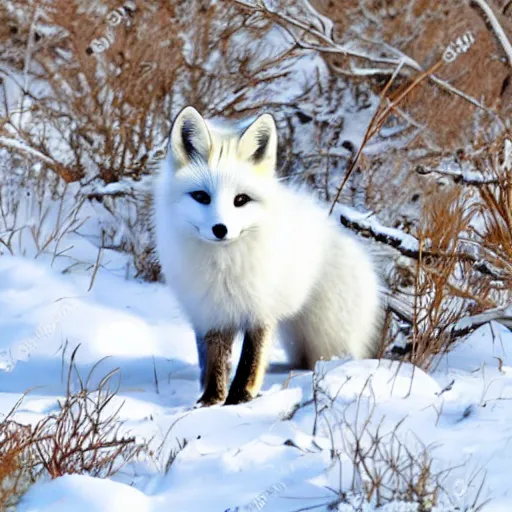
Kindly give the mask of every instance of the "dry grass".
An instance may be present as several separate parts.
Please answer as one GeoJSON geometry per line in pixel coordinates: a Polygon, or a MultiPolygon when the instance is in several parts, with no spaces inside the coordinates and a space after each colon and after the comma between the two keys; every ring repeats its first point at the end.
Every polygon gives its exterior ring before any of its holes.
{"type": "Polygon", "coordinates": [[[441,59],[425,71],[417,74],[411,82],[404,85],[392,94],[388,94],[390,88],[394,85],[394,81],[402,66],[399,65],[381,92],[379,97],[380,101],[378,107],[374,113],[367,128],[363,139],[358,149],[354,154],[334,197],[331,205],[330,212],[331,214],[340,197],[344,187],[351,176],[359,161],[368,142],[379,133],[392,113],[397,110],[402,102],[426,79],[445,63],[441,59]]]}
{"type": "Polygon", "coordinates": [[[112,371],[102,378],[94,390],[88,388],[99,363],[91,370],[85,382],[79,375],[75,362],[76,348],[71,357],[67,380],[67,391],[64,400],[60,402],[58,411],[47,416],[34,425],[22,425],[12,419],[21,401],[20,401],[0,424],[0,509],[4,510],[15,506],[16,502],[33,482],[43,476],[54,478],[67,474],[86,474],[105,478],[113,475],[125,464],[147,451],[146,445],[138,443],[135,438],[122,432],[123,423],[118,420],[119,407],[112,407],[118,388],[112,382],[118,370],[112,371]],[[72,380],[78,380],[78,390],[72,390],[72,380]]]}
{"type": "Polygon", "coordinates": [[[70,248],[64,241],[67,236],[78,232],[87,219],[82,210],[86,199],[71,191],[68,185],[48,169],[37,165],[32,159],[17,158],[15,155],[2,152],[3,167],[0,171],[4,173],[0,182],[0,254],[19,255],[30,255],[36,258],[44,254],[50,255],[52,263],[59,257],[67,254],[70,248]]]}
{"type": "MultiPolygon", "coordinates": [[[[374,83],[383,84],[379,105],[358,148],[351,147],[351,156],[344,156],[347,167],[334,196],[330,182],[330,153],[317,155],[309,179],[316,184],[326,162],[323,189],[333,205],[352,178],[354,202],[364,203],[385,180],[396,182],[396,176],[383,173],[382,162],[362,155],[366,145],[399,120],[415,124],[408,111],[421,98],[432,98],[435,90],[435,102],[425,102],[437,116],[447,101],[473,109],[476,101],[470,94],[464,98],[435,80],[456,73],[473,57],[480,66],[493,46],[483,28],[471,47],[447,65],[442,59],[443,52],[468,27],[457,25],[448,27],[441,42],[428,44],[436,23],[443,17],[432,2],[421,2],[411,12],[407,2],[396,2],[394,16],[377,8],[376,3],[354,1],[347,19],[361,15],[375,42],[363,47],[371,58],[363,59],[347,53],[343,62],[334,61],[344,54],[338,43],[350,30],[328,5],[342,35],[340,40],[321,27],[321,18],[286,17],[292,10],[272,11],[262,7],[248,8],[238,1],[210,4],[196,0],[184,7],[180,2],[128,2],[122,7],[110,1],[87,5],[59,0],[44,3],[16,0],[8,7],[2,3],[0,15],[2,22],[0,60],[6,64],[6,80],[17,80],[20,92],[16,105],[3,104],[4,117],[0,123],[0,143],[8,146],[16,156],[38,160],[45,170],[50,168],[66,181],[101,181],[108,183],[127,177],[139,180],[152,169],[151,163],[161,157],[171,117],[184,103],[192,103],[206,114],[238,117],[269,104],[263,89],[283,77],[300,48],[317,47],[326,54],[334,72],[342,75],[356,62],[351,78],[357,82],[354,90],[363,97],[366,89],[357,71],[369,66],[387,69],[373,75],[374,83]],[[276,22],[296,37],[296,46],[274,56],[259,41],[276,22]],[[379,62],[373,50],[399,33],[395,50],[385,49],[394,58],[388,63],[379,62]],[[424,66],[397,63],[402,50],[424,66]],[[406,21],[411,15],[423,23],[418,29],[406,21]],[[30,84],[46,84],[36,96],[30,84]],[[375,16],[385,18],[382,26],[369,22],[375,16]],[[354,182],[367,180],[367,189],[354,182]],[[242,37],[255,43],[240,45],[242,37]],[[412,36],[421,36],[421,42],[413,43],[412,36]],[[400,28],[394,35],[393,23],[400,28]]],[[[412,310],[406,335],[407,359],[427,369],[455,340],[453,328],[462,317],[507,303],[512,287],[512,202],[510,162],[505,170],[501,138],[487,145],[480,135],[468,151],[460,150],[461,159],[471,160],[476,169],[491,170],[494,182],[476,186],[463,180],[423,201],[420,225],[405,227],[417,237],[421,249],[394,276],[403,271],[410,286],[396,292],[406,295],[412,310]]],[[[161,277],[150,234],[150,201],[130,194],[91,194],[88,199],[99,202],[115,221],[104,232],[105,247],[132,253],[137,275],[153,281],[161,277]],[[119,243],[119,231],[131,235],[119,243]]],[[[59,243],[64,234],[77,229],[79,204],[50,230],[41,230],[49,213],[42,199],[37,205],[38,223],[18,229],[19,203],[0,203],[0,243],[10,254],[21,244],[21,234],[29,233],[38,255],[53,246],[55,255],[60,254],[59,243]]],[[[318,121],[324,145],[338,145],[341,129],[318,121]]],[[[324,89],[314,90],[334,103],[338,98],[333,91],[341,85],[335,80],[324,89]]],[[[392,314],[388,315],[387,344],[395,339],[397,329],[392,314]]],[[[393,208],[384,192],[378,196],[383,212],[393,208]]],[[[481,28],[481,14],[472,12],[471,24],[481,28]]],[[[299,160],[287,146],[285,161],[299,160]]],[[[302,114],[304,124],[317,121],[302,114]]],[[[445,154],[445,148],[436,148],[432,153],[445,154]]],[[[450,132],[457,116],[450,116],[450,132]]]]}
{"type": "Polygon", "coordinates": [[[483,158],[479,158],[475,165],[483,168],[495,178],[496,183],[477,187],[479,198],[476,208],[476,213],[482,220],[482,226],[474,227],[474,232],[479,241],[486,259],[502,273],[502,279],[499,290],[512,290],[512,138],[508,133],[491,143],[483,153],[483,158]]]}
{"type": "Polygon", "coordinates": [[[465,201],[459,190],[454,189],[428,202],[424,209],[424,213],[418,236],[420,247],[420,252],[415,268],[412,333],[411,340],[412,347],[410,361],[428,370],[438,355],[443,354],[451,342],[453,325],[468,313],[468,303],[472,298],[471,291],[462,277],[469,265],[459,260],[458,253],[462,235],[469,229],[471,219],[465,201]],[[440,256],[434,258],[423,254],[424,247],[440,256]]]}
{"type": "MultiPolygon", "coordinates": [[[[334,198],[330,185],[330,148],[340,148],[342,127],[319,121],[316,133],[326,153],[315,155],[313,183],[326,161],[324,196],[335,203],[349,179],[372,168],[380,174],[383,162],[362,155],[366,144],[394,123],[406,121],[425,137],[411,146],[424,148],[438,158],[471,138],[476,109],[480,97],[499,112],[508,111],[510,87],[500,59],[492,58],[493,73],[489,73],[489,55],[499,52],[499,46],[485,29],[480,14],[471,14],[471,24],[480,30],[475,46],[455,63],[445,66],[439,60],[446,46],[469,27],[447,22],[462,3],[456,2],[445,18],[431,2],[417,2],[413,17],[422,23],[407,22],[409,1],[395,2],[395,14],[381,10],[378,2],[350,1],[351,11],[334,6],[343,38],[351,34],[349,18],[364,17],[366,34],[378,42],[366,45],[365,50],[380,48],[386,40],[420,63],[420,67],[396,65],[402,55],[387,47],[386,54],[395,56],[390,64],[348,55],[336,48],[338,37],[325,39],[283,20],[282,14],[240,7],[241,2],[151,1],[90,3],[62,0],[43,2],[16,0],[0,5],[0,61],[2,66],[0,143],[27,166],[38,161],[43,176],[50,169],[65,182],[114,183],[126,177],[138,181],[151,172],[153,162],[162,156],[171,118],[185,104],[193,104],[206,115],[242,116],[269,105],[267,87],[282,79],[299,50],[320,45],[334,73],[351,76],[354,93],[364,105],[368,88],[359,71],[378,67],[371,84],[381,89],[381,101],[360,146],[344,157],[348,168],[334,198]],[[297,37],[296,45],[275,56],[260,42],[276,20],[297,37]],[[449,92],[434,81],[434,74],[468,92],[469,99],[449,92]],[[7,86],[16,82],[19,93],[14,104],[7,101],[7,86]],[[446,113],[463,111],[465,124],[462,130],[457,116],[446,113]],[[371,22],[377,14],[385,23],[371,22]],[[479,80],[484,66],[486,80],[479,80]]],[[[411,303],[411,313],[399,330],[394,313],[388,312],[385,344],[393,341],[400,330],[406,341],[405,359],[427,369],[432,368],[459,335],[453,328],[461,318],[508,303],[512,286],[512,167],[503,153],[503,138],[486,145],[479,139],[467,156],[477,169],[492,171],[493,183],[477,184],[462,180],[424,201],[421,221],[417,229],[407,226],[418,239],[419,249],[405,266],[409,284],[395,288],[411,303]]],[[[114,374],[107,374],[93,394],[88,388],[89,379],[80,382],[78,393],[71,389],[71,376],[77,372],[72,359],[66,396],[56,412],[33,426],[20,425],[9,415],[0,425],[0,507],[11,506],[28,485],[43,473],[53,477],[76,472],[108,477],[144,449],[132,438],[122,434],[116,410],[109,411],[117,389],[111,387],[114,374]]],[[[354,468],[352,489],[381,504],[391,499],[403,499],[424,505],[437,501],[444,475],[434,473],[430,448],[418,445],[414,451],[402,443],[400,425],[387,434],[367,423],[353,425],[346,418],[334,425],[345,434],[344,446],[354,468]]],[[[48,218],[48,194],[62,199],[59,183],[48,193],[46,179],[39,180],[35,205],[37,222],[20,228],[21,202],[8,194],[0,183],[0,251],[15,254],[26,232],[39,255],[52,247],[57,257],[63,235],[80,227],[79,204],[57,220],[54,229],[42,230],[48,218]]],[[[135,243],[147,232],[149,203],[129,194],[93,194],[86,199],[100,202],[117,224],[105,233],[105,247],[132,252],[138,274],[149,280],[157,280],[160,272],[149,241],[145,246],[135,243]],[[118,244],[119,224],[131,234],[131,239],[118,244]]],[[[333,79],[327,88],[314,91],[338,107],[335,89],[341,84],[333,79]]],[[[320,402],[323,393],[319,388],[313,393],[319,422],[326,409],[320,402]]],[[[287,174],[298,156],[285,144],[287,174]]],[[[186,445],[185,441],[169,454],[167,469],[186,445]]],[[[344,501],[349,490],[340,490],[333,506],[344,501]]],[[[303,124],[318,121],[301,112],[303,124]]],[[[340,455],[333,443],[332,454],[334,462],[340,455]]]]}
{"type": "Polygon", "coordinates": [[[407,234],[402,229],[389,230],[377,222],[340,213],[340,220],[347,227],[388,246],[386,253],[390,255],[389,298],[381,355],[385,355],[390,346],[392,355],[404,356],[407,360],[425,369],[431,369],[456,340],[492,319],[510,326],[511,320],[507,307],[511,300],[511,272],[512,268],[510,226],[511,191],[510,187],[511,149],[510,137],[506,135],[489,145],[481,147],[473,154],[466,155],[468,162],[455,170],[448,165],[427,171],[441,175],[446,184],[425,201],[418,227],[407,234]]]}
{"type": "MultiPolygon", "coordinates": [[[[311,0],[313,5],[334,21],[335,40],[345,43],[349,41],[370,53],[395,57],[402,55],[413,59],[425,69],[432,65],[449,46],[464,48],[465,44],[459,39],[464,33],[472,33],[475,43],[470,52],[461,52],[455,62],[439,71],[439,77],[496,111],[505,118],[509,115],[511,102],[510,71],[505,54],[495,33],[476,3],[457,0],[447,3],[440,3],[434,0],[420,0],[413,2],[401,0],[386,3],[370,0],[348,0],[342,4],[326,0],[311,0]]],[[[405,100],[404,110],[425,128],[411,146],[423,145],[433,151],[453,152],[474,140],[474,116],[477,109],[455,95],[443,93],[434,83],[425,82],[405,100]]],[[[377,92],[386,80],[389,65],[368,62],[338,53],[325,56],[332,69],[349,74],[355,68],[383,69],[381,73],[374,72],[370,82],[377,92]]],[[[487,1],[492,8],[509,39],[512,32],[512,21],[510,9],[505,14],[497,4],[503,2],[496,0],[487,1]]],[[[404,79],[407,80],[407,72],[404,68],[404,79]]]]}
{"type": "Polygon", "coordinates": [[[108,183],[117,180],[123,175],[138,177],[151,153],[165,136],[166,127],[163,120],[170,112],[166,100],[183,58],[176,23],[169,25],[175,13],[161,5],[158,12],[148,8],[134,18],[132,11],[122,11],[119,24],[111,26],[108,13],[113,11],[115,3],[84,7],[78,2],[51,2],[34,6],[31,2],[20,0],[12,3],[16,10],[6,8],[0,17],[15,30],[16,45],[11,34],[4,35],[4,43],[12,45],[17,58],[10,66],[17,72],[22,67],[25,76],[44,85],[43,92],[35,96],[28,84],[21,84],[18,105],[5,104],[6,121],[3,127],[6,136],[23,142],[23,148],[33,149],[44,158],[45,163],[67,181],[97,177],[108,183]],[[166,49],[154,44],[148,44],[148,37],[169,41],[166,49]],[[99,41],[106,42],[103,52],[99,41]],[[22,119],[15,111],[23,112],[22,119]],[[108,43],[105,33],[112,42],[108,43]]]}
{"type": "Polygon", "coordinates": [[[36,479],[36,474],[33,465],[30,446],[27,441],[31,434],[31,427],[17,423],[12,418],[13,410],[0,424],[0,509],[7,510],[15,506],[18,499],[36,479]]]}
{"type": "Polygon", "coordinates": [[[111,403],[117,394],[118,386],[113,385],[112,381],[118,370],[115,370],[103,377],[94,391],[87,388],[96,366],[91,371],[85,382],[80,378],[74,363],[76,349],[71,358],[66,397],[63,402],[59,402],[59,413],[49,415],[34,427],[32,435],[35,440],[34,445],[38,462],[50,477],[54,478],[67,474],[86,474],[105,478],[114,474],[126,463],[142,452],[144,446],[137,444],[135,438],[121,433],[122,423],[118,422],[118,414],[122,405],[111,410],[111,403]],[[71,387],[71,380],[74,373],[79,382],[79,389],[73,393],[71,387]]]}
{"type": "MultiPolygon", "coordinates": [[[[57,174],[65,183],[78,182],[93,193],[87,196],[109,220],[103,223],[105,247],[132,253],[136,275],[152,281],[160,279],[160,269],[155,257],[151,235],[151,207],[144,192],[138,187],[146,176],[152,173],[165,152],[171,120],[184,105],[192,104],[206,116],[243,117],[265,108],[279,112],[281,105],[277,102],[271,105],[266,101],[288,74],[299,53],[292,43],[277,50],[266,38],[273,24],[249,14],[230,2],[140,0],[121,3],[105,0],[85,4],[77,0],[52,0],[48,2],[15,1],[0,3],[0,148],[4,148],[25,166],[38,165],[57,174]],[[133,185],[129,193],[95,194],[94,188],[121,181],[133,185]]],[[[1,233],[14,239],[19,235],[8,227],[1,233]]],[[[47,240],[38,239],[36,251],[45,250],[47,240]]],[[[55,232],[49,243],[53,244],[59,234],[55,232]]],[[[9,238],[4,249],[13,248],[9,238]]]]}
{"type": "Polygon", "coordinates": [[[408,360],[425,368],[430,368],[458,337],[471,331],[471,326],[458,331],[457,324],[461,319],[510,304],[512,264],[510,158],[510,137],[504,136],[480,150],[477,156],[472,157],[474,166],[486,174],[458,174],[454,176],[455,183],[426,202],[417,235],[420,249],[414,256],[409,267],[412,277],[412,284],[408,291],[412,297],[412,310],[408,360]]]}
{"type": "Polygon", "coordinates": [[[4,85],[8,82],[18,91],[18,97],[9,104],[5,88],[2,122],[0,126],[1,143],[20,153],[36,155],[66,181],[98,179],[106,183],[115,182],[126,176],[136,179],[149,172],[148,164],[163,151],[172,116],[186,104],[192,104],[206,114],[240,115],[261,106],[260,100],[251,100],[251,93],[285,76],[287,63],[294,55],[293,47],[278,54],[270,52],[263,39],[271,25],[242,15],[239,7],[220,2],[211,3],[195,0],[186,4],[176,1],[127,2],[121,7],[115,2],[97,2],[84,6],[83,2],[59,0],[35,4],[28,0],[16,0],[0,7],[0,21],[11,30],[0,31],[0,44],[11,49],[0,56],[8,71],[4,85]],[[242,39],[253,43],[239,44],[242,39]]]}
{"type": "MultiPolygon", "coordinates": [[[[335,510],[342,504],[354,506],[354,510],[363,510],[364,504],[370,504],[375,508],[380,508],[391,502],[416,505],[419,512],[426,512],[454,501],[453,506],[460,506],[459,497],[452,495],[445,485],[456,467],[441,467],[435,457],[436,445],[426,445],[406,427],[407,417],[393,425],[386,425],[386,418],[378,416],[370,377],[357,397],[348,403],[344,400],[336,401],[349,377],[334,395],[328,391],[327,379],[328,373],[318,364],[312,379],[312,399],[296,407],[285,419],[290,419],[304,407],[314,407],[315,416],[312,435],[327,436],[330,440],[331,471],[335,471],[339,478],[339,486],[325,488],[334,496],[325,503],[303,508],[299,510],[335,510]]],[[[466,507],[459,509],[475,512],[483,509],[487,502],[482,496],[486,477],[476,473],[466,485],[473,490],[466,498],[466,507]]],[[[320,446],[313,441],[312,449],[322,450],[320,446]]],[[[286,445],[302,449],[290,440],[286,445]]]]}

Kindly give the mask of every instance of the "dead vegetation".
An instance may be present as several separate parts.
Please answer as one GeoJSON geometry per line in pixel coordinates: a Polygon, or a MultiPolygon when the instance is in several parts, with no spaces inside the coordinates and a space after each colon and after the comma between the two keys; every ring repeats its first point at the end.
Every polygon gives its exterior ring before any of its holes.
{"type": "MultiPolygon", "coordinates": [[[[243,116],[263,108],[276,111],[283,139],[280,157],[282,172],[291,179],[307,181],[334,205],[339,199],[361,210],[372,208],[385,221],[416,239],[416,245],[392,271],[389,279],[393,294],[406,306],[389,310],[387,344],[402,338],[402,351],[412,361],[426,368],[456,337],[469,330],[457,328],[460,319],[503,306],[509,298],[511,258],[510,171],[503,171],[503,137],[495,137],[507,113],[508,71],[497,56],[508,58],[506,38],[511,16],[493,1],[469,7],[458,3],[443,9],[432,2],[348,2],[342,9],[330,2],[282,2],[279,9],[249,0],[211,3],[199,0],[185,6],[178,2],[98,2],[85,7],[79,2],[17,0],[1,6],[2,31],[3,117],[0,127],[0,143],[20,160],[35,162],[68,182],[81,181],[83,196],[78,203],[90,200],[111,219],[102,224],[101,249],[113,249],[133,253],[136,276],[158,281],[160,272],[151,232],[151,197],[141,185],[163,155],[170,119],[185,104],[192,103],[206,115],[243,116]],[[316,76],[300,85],[297,100],[287,105],[271,99],[284,82],[297,58],[318,51],[330,66],[331,76],[327,79],[316,76]],[[338,106],[349,103],[353,114],[369,121],[358,147],[348,140],[349,118],[338,106]],[[274,52],[265,37],[278,25],[290,42],[274,52]],[[470,62],[478,77],[480,67],[493,65],[493,80],[484,82],[464,72],[470,62]],[[400,214],[404,189],[412,216],[400,214]],[[299,140],[310,135],[314,147],[304,152],[299,140]],[[121,187],[107,188],[125,178],[131,179],[121,187]],[[454,183],[440,185],[441,178],[452,178],[454,183]],[[457,12],[468,15],[451,24],[457,12]],[[466,144],[478,126],[478,133],[470,145],[466,144]],[[378,103],[369,96],[378,91],[378,103]],[[457,136],[448,136],[457,125],[457,136]],[[464,116],[450,114],[454,108],[464,116]]],[[[30,233],[38,255],[51,246],[57,256],[61,234],[78,227],[77,209],[70,212],[71,226],[62,221],[58,229],[47,232],[35,226],[20,231],[11,214],[3,214],[2,246],[9,252],[22,233],[30,233]]],[[[344,225],[394,247],[393,241],[342,218],[344,225]]],[[[48,215],[43,201],[39,203],[41,225],[48,215]]]]}
{"type": "Polygon", "coordinates": [[[293,48],[273,53],[263,39],[271,24],[253,23],[251,18],[244,17],[235,5],[197,0],[184,6],[181,2],[126,2],[120,7],[117,2],[90,3],[87,7],[77,1],[32,2],[24,0],[0,4],[0,18],[5,29],[0,34],[0,44],[6,48],[3,54],[3,118],[0,127],[1,144],[23,154],[36,155],[67,182],[99,180],[104,183],[116,182],[125,176],[136,180],[150,171],[151,164],[163,151],[171,119],[183,105],[191,103],[206,114],[242,115],[249,110],[259,108],[262,103],[248,104],[248,93],[276,81],[287,74],[286,64],[293,55],[293,48]],[[241,36],[254,42],[246,46],[237,43],[241,36]]]}
{"type": "MultiPolygon", "coordinates": [[[[333,38],[342,44],[352,39],[360,48],[377,55],[380,50],[390,59],[404,59],[403,80],[410,80],[411,68],[408,64],[414,62],[424,69],[429,68],[443,55],[449,64],[438,70],[437,77],[475,100],[472,107],[461,95],[448,93],[448,89],[433,86],[437,80],[432,77],[410,94],[403,105],[404,111],[425,128],[408,147],[427,146],[431,152],[451,152],[465,146],[474,136],[474,117],[478,110],[476,103],[487,106],[504,119],[509,115],[511,102],[510,71],[507,49],[496,30],[498,25],[509,35],[512,29],[512,16],[504,9],[506,2],[499,0],[487,0],[480,2],[466,2],[458,0],[442,5],[432,0],[396,0],[383,2],[370,0],[350,0],[341,4],[327,0],[312,0],[311,3],[335,22],[333,38]],[[492,22],[480,5],[487,5],[496,23],[492,22]]],[[[390,73],[389,66],[374,60],[365,62],[352,56],[337,53],[325,56],[333,69],[362,76],[366,67],[375,78],[374,85],[377,91],[382,87],[390,73]]]]}
{"type": "Polygon", "coordinates": [[[344,386],[350,385],[350,376],[334,393],[328,384],[329,370],[318,363],[312,381],[312,398],[297,406],[286,419],[291,419],[305,408],[314,408],[313,436],[319,435],[329,439],[328,443],[320,445],[313,442],[311,447],[303,448],[289,440],[285,444],[309,453],[321,450],[329,450],[331,462],[329,470],[339,482],[336,487],[328,486],[325,490],[333,496],[325,502],[300,509],[304,511],[320,509],[337,510],[339,505],[352,506],[354,511],[360,511],[370,504],[376,510],[390,503],[402,504],[407,511],[407,506],[414,505],[419,512],[427,512],[433,510],[461,510],[476,512],[482,510],[489,501],[484,495],[485,471],[476,471],[466,483],[465,496],[454,496],[451,488],[447,487],[459,467],[445,467],[436,458],[436,444],[425,445],[409,430],[406,417],[397,423],[391,424],[378,414],[371,377],[367,380],[358,395],[349,401],[341,397],[344,386]]]}
{"type": "Polygon", "coordinates": [[[30,485],[38,479],[44,477],[55,478],[67,474],[85,474],[105,478],[113,475],[126,464],[142,454],[149,453],[146,444],[140,443],[132,436],[123,431],[123,423],[118,420],[119,406],[115,406],[113,401],[118,390],[118,385],[113,384],[118,370],[111,371],[101,379],[94,389],[89,388],[99,363],[94,366],[85,380],[80,377],[75,361],[77,346],[70,359],[65,397],[58,404],[58,410],[48,415],[33,425],[23,425],[12,419],[23,399],[22,398],[0,424],[0,510],[14,510],[17,502],[30,485]],[[78,388],[74,389],[74,381],[78,382],[78,388]]]}
{"type": "MultiPolygon", "coordinates": [[[[512,18],[505,2],[495,0],[474,2],[455,1],[446,6],[433,1],[369,1],[351,0],[342,3],[323,0],[304,2],[283,1],[276,4],[246,0],[233,0],[251,12],[285,27],[300,48],[319,51],[331,69],[332,84],[315,90],[315,97],[307,102],[314,106],[306,111],[321,130],[320,143],[311,151],[314,170],[307,173],[311,181],[330,202],[333,175],[342,174],[351,162],[351,153],[357,150],[343,125],[358,128],[356,123],[334,106],[329,117],[321,115],[318,107],[333,94],[332,103],[345,104],[345,110],[358,117],[360,112],[373,107],[369,91],[380,95],[392,76],[396,75],[389,90],[389,99],[410,86],[425,72],[425,77],[414,86],[390,114],[374,139],[366,147],[361,159],[365,188],[363,196],[366,207],[379,213],[383,222],[408,229],[419,221],[417,212],[430,195],[438,193],[437,182],[432,179],[422,179],[413,171],[417,165],[435,167],[444,159],[457,160],[458,156],[478,146],[506,130],[510,111],[511,81],[509,59],[512,18]],[[356,102],[352,111],[351,94],[356,102]]],[[[340,197],[350,205],[352,198],[348,190],[340,197]]],[[[357,203],[361,204],[361,194],[357,194],[357,203]]]]}
{"type": "Polygon", "coordinates": [[[9,510],[14,508],[19,498],[35,480],[36,476],[32,467],[30,450],[26,443],[26,439],[31,433],[31,428],[13,421],[10,413],[0,424],[0,508],[3,510],[9,510]]]}
{"type": "MultiPolygon", "coordinates": [[[[275,110],[291,108],[277,100],[272,105],[267,101],[285,84],[300,53],[293,44],[273,45],[272,22],[250,15],[234,3],[197,0],[185,3],[177,1],[165,2],[160,0],[115,2],[109,0],[84,4],[78,1],[57,0],[39,2],[17,0],[0,4],[0,147],[15,155],[24,167],[36,164],[55,173],[66,183],[79,182],[86,198],[108,220],[103,223],[105,247],[132,253],[136,275],[158,281],[160,272],[153,250],[151,230],[151,198],[140,182],[153,172],[164,154],[171,120],[184,105],[193,104],[206,116],[243,117],[264,108],[275,110]],[[123,183],[114,193],[105,192],[104,185],[123,183]]],[[[296,84],[298,98],[308,87],[307,79],[304,84],[296,84]]]]}
{"type": "Polygon", "coordinates": [[[509,135],[505,135],[474,155],[473,167],[480,170],[470,174],[445,173],[456,181],[451,186],[447,186],[427,201],[423,209],[421,221],[413,236],[396,229],[393,234],[378,224],[369,225],[364,220],[356,221],[341,213],[341,222],[352,229],[385,245],[402,255],[400,263],[392,269],[390,279],[390,314],[394,315],[400,326],[388,319],[386,343],[393,345],[398,337],[403,339],[402,347],[393,347],[393,352],[426,369],[431,368],[437,360],[455,341],[492,318],[509,326],[511,313],[507,308],[511,299],[511,278],[510,197],[510,156],[511,144],[509,135]],[[477,180],[475,176],[488,176],[477,180]]]}

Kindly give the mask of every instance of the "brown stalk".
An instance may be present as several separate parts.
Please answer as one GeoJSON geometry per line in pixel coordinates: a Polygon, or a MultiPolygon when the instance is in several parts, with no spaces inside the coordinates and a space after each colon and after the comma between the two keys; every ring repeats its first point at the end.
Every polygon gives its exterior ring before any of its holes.
{"type": "Polygon", "coordinates": [[[352,159],[341,183],[331,204],[329,215],[333,212],[335,206],[339,199],[343,189],[355,168],[366,145],[379,131],[382,127],[390,113],[399,106],[400,102],[404,100],[419,84],[440,68],[444,61],[440,60],[428,69],[418,74],[411,83],[403,87],[402,90],[397,92],[396,97],[387,99],[386,94],[393,83],[398,73],[400,65],[385,86],[379,97],[379,104],[375,113],[371,120],[356,154],[352,159]],[[382,103],[386,98],[389,103],[384,107],[382,103]]]}

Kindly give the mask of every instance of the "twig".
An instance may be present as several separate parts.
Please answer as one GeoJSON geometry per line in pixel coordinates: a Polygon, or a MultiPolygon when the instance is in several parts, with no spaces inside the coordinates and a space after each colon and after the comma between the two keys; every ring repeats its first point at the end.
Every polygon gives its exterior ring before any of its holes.
{"type": "MultiPolygon", "coordinates": [[[[39,13],[39,6],[37,1],[33,9],[31,21],[28,35],[27,44],[24,60],[23,71],[23,86],[22,90],[23,92],[20,99],[19,109],[20,113],[23,112],[24,108],[25,97],[24,91],[28,91],[29,79],[29,69],[33,50],[33,46],[35,34],[35,28],[37,20],[39,13]]],[[[22,117],[20,114],[19,122],[21,128],[22,117]]]]}
{"type": "Polygon", "coordinates": [[[334,42],[330,33],[325,33],[316,28],[281,11],[273,10],[268,7],[264,2],[253,3],[245,0],[231,0],[236,3],[251,10],[265,13],[304,31],[315,37],[327,45],[324,47],[309,44],[296,39],[295,35],[288,30],[287,31],[293,38],[298,46],[304,49],[319,51],[330,53],[340,53],[344,55],[350,56],[385,64],[390,64],[395,65],[399,63],[398,59],[389,58],[372,55],[352,49],[345,45],[341,45],[334,42]]]}
{"type": "Polygon", "coordinates": [[[88,291],[89,292],[92,290],[95,280],[97,273],[99,269],[102,257],[104,245],[104,233],[102,230],[102,240],[101,245],[98,250],[97,258],[95,263],[88,291]]]}
{"type": "Polygon", "coordinates": [[[155,385],[155,389],[157,394],[159,394],[159,384],[156,366],[155,358],[156,357],[152,356],[153,368],[154,379],[155,385]]]}
{"type": "MultiPolygon", "coordinates": [[[[302,30],[322,42],[325,46],[305,43],[303,40],[299,40],[286,26],[281,25],[294,40],[299,48],[318,52],[339,54],[381,64],[399,66],[402,62],[404,66],[422,74],[424,70],[419,63],[404,53],[383,42],[378,41],[373,43],[392,51],[397,57],[391,58],[356,50],[350,47],[336,43],[330,36],[302,21],[280,11],[271,10],[263,0],[252,2],[245,0],[231,0],[234,2],[250,10],[266,14],[294,27],[302,30]]],[[[443,89],[462,98],[477,107],[496,117],[496,113],[491,110],[474,98],[431,73],[427,78],[443,89]]],[[[374,69],[370,74],[392,74],[395,70],[388,67],[378,72],[374,69]]],[[[354,75],[364,74],[364,69],[355,70],[351,67],[354,75]]]]}
{"type": "Polygon", "coordinates": [[[0,147],[5,147],[14,149],[22,152],[29,155],[36,157],[50,166],[55,166],[56,162],[52,159],[46,155],[42,153],[33,147],[25,145],[24,143],[19,140],[17,140],[2,136],[0,136],[0,147]]]}
{"type": "Polygon", "coordinates": [[[467,185],[476,186],[495,185],[500,183],[500,180],[494,176],[487,176],[473,172],[466,172],[462,170],[444,169],[432,167],[426,167],[419,165],[415,168],[415,172],[421,175],[425,175],[433,173],[452,178],[455,183],[459,183],[461,182],[467,185]]]}
{"type": "Polygon", "coordinates": [[[496,35],[496,36],[507,56],[508,61],[510,66],[512,66],[512,46],[506,34],[498,20],[493,10],[485,0],[471,0],[471,3],[476,4],[483,11],[491,26],[496,35]]]}

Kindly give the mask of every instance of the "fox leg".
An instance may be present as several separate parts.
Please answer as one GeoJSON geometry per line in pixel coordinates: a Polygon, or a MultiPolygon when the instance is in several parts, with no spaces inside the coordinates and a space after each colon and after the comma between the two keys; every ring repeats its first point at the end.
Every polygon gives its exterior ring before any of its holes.
{"type": "Polygon", "coordinates": [[[232,347],[235,335],[234,331],[227,330],[225,331],[209,331],[203,336],[195,339],[201,339],[201,345],[198,344],[198,352],[201,358],[199,351],[203,349],[203,360],[205,364],[205,369],[201,371],[201,377],[203,390],[203,394],[197,402],[204,406],[208,406],[224,402],[226,398],[228,390],[228,381],[230,369],[232,347]]]}
{"type": "Polygon", "coordinates": [[[207,352],[206,348],[205,337],[197,332],[196,331],[195,335],[198,358],[198,362],[200,371],[200,382],[201,390],[204,391],[206,375],[207,359],[207,352]]]}
{"type": "Polygon", "coordinates": [[[268,362],[268,352],[274,329],[267,326],[247,330],[244,338],[242,350],[236,373],[230,388],[225,404],[231,405],[249,401],[257,395],[263,383],[266,369],[268,362]]]}

